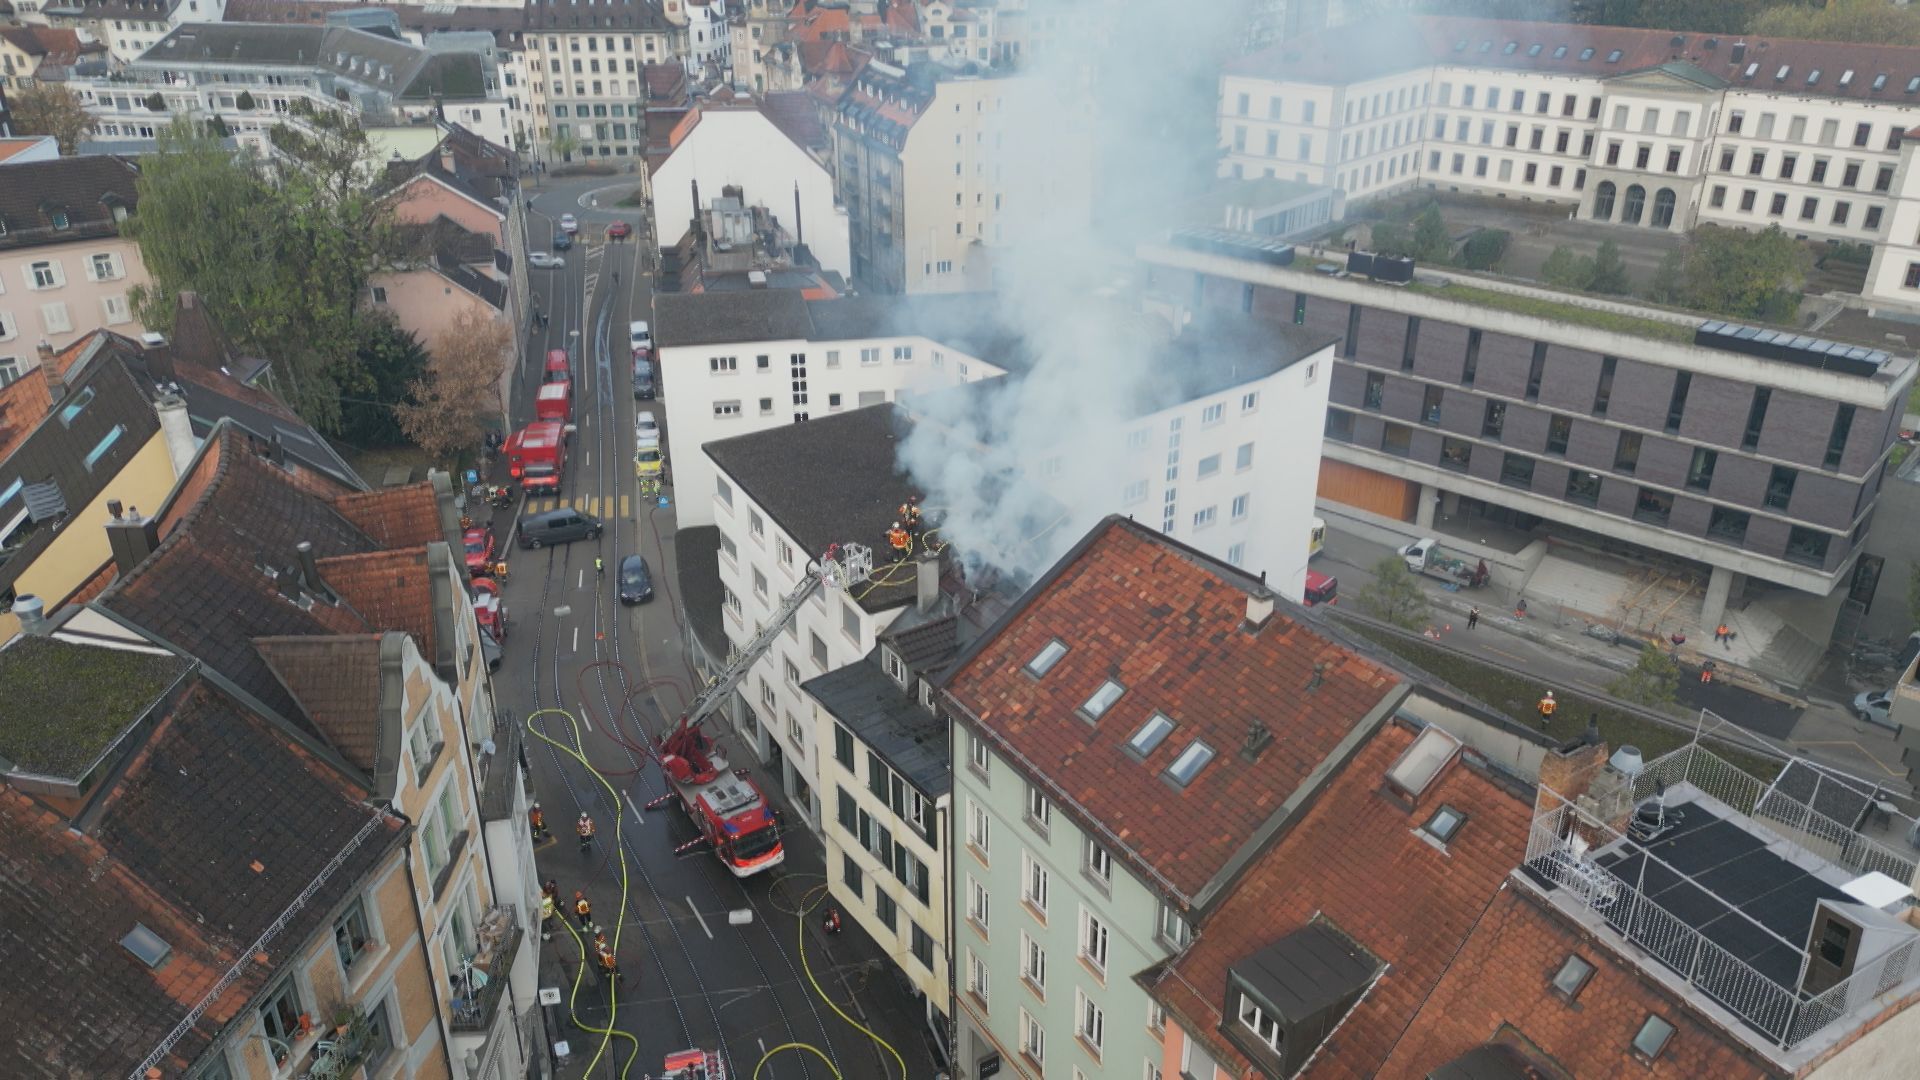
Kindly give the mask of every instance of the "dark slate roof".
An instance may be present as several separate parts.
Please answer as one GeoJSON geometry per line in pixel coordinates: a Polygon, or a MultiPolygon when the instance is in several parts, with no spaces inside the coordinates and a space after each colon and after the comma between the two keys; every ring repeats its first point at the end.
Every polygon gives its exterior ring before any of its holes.
{"type": "Polygon", "coordinates": [[[530,4],[525,8],[527,31],[546,30],[586,30],[598,28],[628,32],[646,32],[669,33],[673,29],[656,3],[645,0],[607,0],[585,11],[571,5],[530,4]]]}
{"type": "Polygon", "coordinates": [[[1491,1043],[1476,1047],[1434,1070],[1428,1080],[1536,1080],[1549,1074],[1539,1069],[1519,1050],[1511,1045],[1491,1043]]]}
{"type": "Polygon", "coordinates": [[[1232,964],[1231,972],[1268,1003],[1285,1022],[1297,1023],[1315,1017],[1365,987],[1379,969],[1379,962],[1349,938],[1318,919],[1286,935],[1256,953],[1232,964]]]}
{"type": "Polygon", "coordinates": [[[881,669],[874,653],[861,660],[807,681],[801,685],[830,714],[916,788],[932,799],[947,793],[952,786],[946,723],[914,702],[911,695],[881,669]]]}
{"type": "Polygon", "coordinates": [[[351,608],[318,603],[305,608],[276,594],[273,582],[256,563],[263,557],[275,568],[293,564],[296,544],[310,541],[318,558],[373,551],[377,544],[330,504],[329,498],[345,492],[331,482],[309,477],[305,482],[328,492],[325,498],[262,457],[260,442],[228,424],[215,432],[220,457],[211,480],[150,557],[99,595],[94,603],[201,661],[286,719],[300,721],[303,714],[253,645],[255,638],[332,633],[363,633],[375,628],[351,608]]]}
{"type": "Polygon", "coordinates": [[[883,639],[899,654],[907,666],[917,672],[942,667],[956,656],[960,647],[960,621],[957,615],[949,615],[922,625],[882,635],[883,639]]]}
{"type": "MultiPolygon", "coordinates": [[[[739,489],[770,515],[776,525],[795,540],[808,558],[818,559],[831,545],[852,541],[874,547],[877,575],[887,552],[885,535],[902,504],[921,495],[897,464],[897,450],[912,422],[892,404],[882,404],[705,444],[704,450],[739,489]],[[795,483],[795,477],[818,478],[818,483],[795,483]],[[858,477],[858,483],[826,479],[858,477]]],[[[893,583],[852,590],[862,607],[869,611],[884,611],[911,600],[915,594],[914,576],[908,572],[893,583]]]]}
{"type": "Polygon", "coordinates": [[[699,643],[713,661],[723,662],[729,653],[730,643],[724,629],[723,610],[724,592],[718,569],[719,531],[718,526],[701,526],[678,530],[673,537],[677,589],[688,620],[699,643]]]}
{"type": "Polygon", "coordinates": [[[807,340],[812,328],[806,300],[797,290],[769,290],[742,293],[704,294],[664,294],[655,297],[654,333],[657,346],[664,347],[776,340],[807,340]]]}
{"type": "Polygon", "coordinates": [[[306,636],[256,639],[255,646],[283,686],[301,703],[306,713],[342,757],[371,776],[379,745],[379,710],[381,695],[380,649],[383,635],[373,633],[330,637],[306,636]]]}
{"type": "Polygon", "coordinates": [[[337,854],[348,852],[344,861],[268,944],[266,965],[247,960],[240,976],[159,1063],[165,1076],[181,1076],[233,1021],[246,1022],[243,1008],[325,927],[335,908],[407,838],[402,821],[391,817],[355,845],[354,839],[378,812],[363,803],[367,794],[232,699],[201,682],[161,723],[99,805],[98,818],[80,832],[12,787],[0,791],[0,849],[16,872],[0,875],[0,904],[7,912],[7,978],[0,981],[0,1009],[9,1017],[9,1037],[0,1048],[0,1075],[89,1079],[125,1075],[163,1040],[337,854]],[[167,962],[152,971],[118,942],[137,924],[146,925],[173,950],[167,962]]]}
{"type": "Polygon", "coordinates": [[[118,235],[118,226],[112,214],[116,206],[132,211],[136,207],[138,167],[128,159],[110,156],[64,157],[48,161],[8,164],[0,188],[0,251],[118,235]],[[64,210],[68,223],[66,229],[56,228],[54,214],[64,210]]]}
{"type": "MultiPolygon", "coordinates": [[[[392,13],[404,29],[424,33],[465,30],[491,32],[502,48],[515,44],[525,24],[525,14],[520,6],[508,8],[444,4],[422,5],[416,3],[382,4],[357,2],[349,6],[356,11],[373,8],[392,13]]],[[[329,16],[342,13],[343,5],[333,0],[229,0],[225,9],[225,21],[248,23],[299,23],[324,24],[329,16]]]]}

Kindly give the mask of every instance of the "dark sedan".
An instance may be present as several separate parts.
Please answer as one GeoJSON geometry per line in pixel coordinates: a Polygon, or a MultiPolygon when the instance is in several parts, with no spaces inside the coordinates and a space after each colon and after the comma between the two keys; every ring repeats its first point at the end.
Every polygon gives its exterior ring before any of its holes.
{"type": "Polygon", "coordinates": [[[619,567],[619,599],[622,604],[635,604],[647,602],[653,598],[654,590],[649,567],[643,556],[631,555],[624,558],[619,567]]]}

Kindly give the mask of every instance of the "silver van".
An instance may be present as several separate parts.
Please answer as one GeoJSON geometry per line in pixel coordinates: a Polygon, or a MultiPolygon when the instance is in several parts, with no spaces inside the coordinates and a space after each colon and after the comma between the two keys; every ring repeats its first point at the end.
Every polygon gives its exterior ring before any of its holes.
{"type": "Polygon", "coordinates": [[[534,549],[553,544],[565,543],[583,539],[597,539],[604,527],[600,519],[570,508],[562,508],[527,516],[522,520],[518,533],[518,544],[521,548],[534,549]]]}

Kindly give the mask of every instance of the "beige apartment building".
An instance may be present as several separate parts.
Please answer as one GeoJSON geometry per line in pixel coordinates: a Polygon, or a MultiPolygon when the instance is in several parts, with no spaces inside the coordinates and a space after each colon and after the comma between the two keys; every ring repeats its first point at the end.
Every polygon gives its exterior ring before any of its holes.
{"type": "Polygon", "coordinates": [[[120,227],[136,207],[138,167],[131,160],[109,156],[68,158],[8,165],[0,176],[0,383],[11,381],[37,364],[37,344],[44,342],[59,350],[96,329],[108,328],[137,338],[144,331],[134,318],[129,301],[129,290],[149,280],[136,243],[120,227]]]}

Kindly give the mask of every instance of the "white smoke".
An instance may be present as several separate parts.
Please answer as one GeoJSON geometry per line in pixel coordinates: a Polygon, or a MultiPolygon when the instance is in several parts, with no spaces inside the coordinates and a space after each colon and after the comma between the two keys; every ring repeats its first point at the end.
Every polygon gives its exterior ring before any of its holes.
{"type": "MultiPolygon", "coordinates": [[[[1115,310],[1131,295],[1133,245],[1180,223],[1181,209],[1204,191],[1219,162],[1218,89],[1221,66],[1240,51],[1248,8],[1231,0],[1070,0],[1031,6],[1027,19],[1051,18],[1055,30],[1008,84],[1004,194],[1010,222],[993,256],[1002,322],[1025,338],[1032,372],[908,403],[918,422],[902,444],[901,459],[963,557],[1027,580],[1046,568],[1101,517],[1121,509],[1128,472],[1116,468],[1129,421],[1165,402],[1164,338],[1115,310]]],[[[1140,507],[1158,522],[1159,506],[1140,507]]]]}

